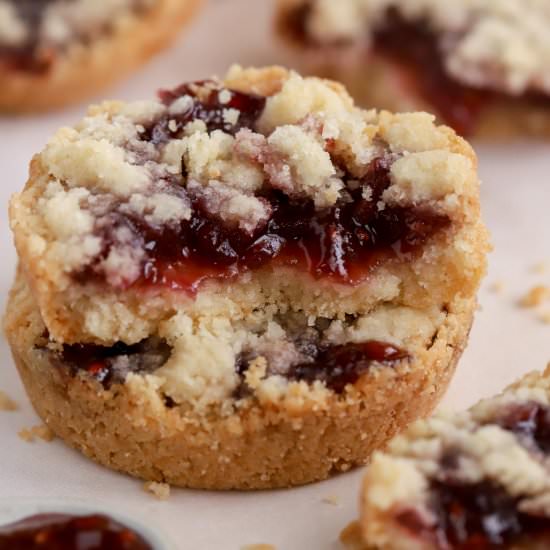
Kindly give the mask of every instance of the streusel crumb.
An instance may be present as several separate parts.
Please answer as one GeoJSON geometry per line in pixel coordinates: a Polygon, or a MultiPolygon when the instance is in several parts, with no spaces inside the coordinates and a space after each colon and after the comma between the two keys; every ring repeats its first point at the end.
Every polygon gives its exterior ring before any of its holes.
{"type": "Polygon", "coordinates": [[[24,428],[18,432],[18,436],[23,440],[27,442],[34,442],[38,438],[46,442],[51,442],[55,437],[54,433],[47,425],[43,424],[28,428],[24,428]]]}
{"type": "Polygon", "coordinates": [[[533,287],[520,299],[519,303],[522,307],[531,308],[536,307],[542,304],[546,301],[550,299],[550,287],[543,285],[538,285],[533,287]]]}
{"type": "Polygon", "coordinates": [[[330,495],[323,497],[320,502],[334,506],[339,506],[341,501],[340,497],[336,495],[330,495]]]}
{"type": "Polygon", "coordinates": [[[18,409],[19,407],[17,403],[13,400],[4,392],[0,390],[0,411],[14,411],[18,409]]]}
{"type": "Polygon", "coordinates": [[[144,490],[150,493],[157,499],[163,501],[169,499],[171,490],[170,485],[166,483],[161,483],[152,481],[144,482],[144,490]]]}

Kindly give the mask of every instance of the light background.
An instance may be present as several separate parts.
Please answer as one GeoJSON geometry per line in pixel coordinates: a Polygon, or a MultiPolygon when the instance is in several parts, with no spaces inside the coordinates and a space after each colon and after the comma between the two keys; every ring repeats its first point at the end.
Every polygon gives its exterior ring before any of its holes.
{"type": "MultiPolygon", "coordinates": [[[[58,442],[27,444],[17,437],[18,429],[38,423],[15,372],[4,338],[0,339],[0,387],[18,401],[22,408],[16,413],[0,412],[0,524],[8,509],[14,509],[15,497],[75,500],[109,508],[145,521],[169,535],[178,549],[238,550],[244,544],[271,543],[279,550],[336,550],[339,531],[355,516],[360,470],[315,485],[287,491],[252,493],[214,493],[174,490],[168,502],[158,502],[141,490],[141,482],[102,469],[58,442]],[[322,502],[323,497],[337,496],[338,506],[322,502]]],[[[550,269],[545,275],[532,273],[532,265],[550,259],[550,143],[527,143],[511,145],[475,145],[480,158],[484,216],[493,236],[495,251],[490,258],[490,270],[480,295],[481,307],[467,349],[443,406],[462,407],[495,392],[525,372],[542,367],[550,360],[550,325],[542,324],[535,311],[517,308],[517,299],[535,283],[550,283],[550,269]],[[503,281],[504,293],[490,292],[492,282],[503,281]]],[[[277,62],[292,65],[292,59],[271,41],[271,0],[210,0],[206,8],[174,47],[124,84],[106,92],[106,96],[124,99],[150,98],[157,88],[224,73],[229,64],[259,65],[277,62]]],[[[0,119],[0,307],[3,311],[15,263],[6,210],[9,196],[24,185],[29,160],[59,126],[77,121],[84,111],[82,105],[52,115],[17,119],[0,119]]]]}

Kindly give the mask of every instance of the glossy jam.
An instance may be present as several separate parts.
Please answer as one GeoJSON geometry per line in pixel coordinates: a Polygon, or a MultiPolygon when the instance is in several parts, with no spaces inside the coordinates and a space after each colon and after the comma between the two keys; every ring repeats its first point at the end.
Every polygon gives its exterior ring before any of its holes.
{"type": "Polygon", "coordinates": [[[163,365],[170,356],[171,349],[165,341],[157,338],[150,338],[133,345],[127,345],[121,342],[117,342],[113,346],[107,347],[91,344],[80,344],[64,345],[60,357],[61,364],[68,367],[75,373],[84,372],[101,383],[104,387],[108,388],[114,383],[123,382],[129,372],[145,374],[152,372],[163,365]]]}
{"type": "Polygon", "coordinates": [[[435,542],[438,548],[452,550],[482,550],[507,547],[528,537],[550,540],[550,518],[541,518],[526,514],[518,510],[517,500],[500,487],[488,482],[484,482],[473,485],[433,482],[431,489],[432,510],[437,515],[436,528],[427,528],[417,516],[414,520],[414,513],[405,513],[402,518],[402,525],[435,542]]]}
{"type": "Polygon", "coordinates": [[[60,514],[42,514],[30,517],[9,525],[0,527],[0,550],[153,550],[152,546],[137,533],[105,515],[75,516],[60,514]]]}
{"type": "Polygon", "coordinates": [[[364,343],[343,345],[319,348],[313,358],[313,362],[308,362],[293,366],[288,373],[289,378],[295,380],[303,380],[310,383],[317,381],[324,382],[327,387],[338,393],[342,393],[348,384],[355,384],[362,375],[366,373],[375,362],[388,365],[407,358],[408,356],[405,352],[392,345],[376,341],[369,341],[364,343]]]}
{"type": "MultiPolygon", "coordinates": [[[[258,269],[269,264],[289,266],[317,277],[329,277],[341,283],[354,284],[362,281],[379,262],[414,252],[438,231],[449,224],[449,219],[422,208],[387,207],[381,210],[377,206],[383,192],[390,184],[390,162],[385,158],[374,159],[360,183],[371,186],[372,194],[368,200],[362,197],[360,189],[350,191],[347,197],[330,209],[316,210],[312,201],[295,201],[278,191],[266,192],[262,198],[271,206],[272,215],[268,222],[251,235],[239,230],[225,227],[220,221],[206,214],[198,200],[193,205],[194,213],[192,219],[177,226],[151,227],[141,220],[114,214],[112,224],[102,236],[106,247],[96,263],[108,254],[113,241],[109,233],[124,224],[134,236],[134,246],[145,249],[147,256],[142,265],[141,277],[135,284],[142,287],[161,286],[195,292],[202,281],[214,278],[222,279],[231,278],[245,271],[258,269]]],[[[96,278],[95,264],[74,275],[82,283],[96,278]]],[[[240,99],[241,104],[248,104],[240,99]]]]}
{"type": "Polygon", "coordinates": [[[511,406],[497,419],[497,423],[504,428],[515,433],[524,441],[531,443],[544,453],[550,453],[550,408],[535,402],[530,402],[511,406]]]}
{"type": "MultiPolygon", "coordinates": [[[[292,366],[285,376],[291,380],[301,380],[311,383],[318,381],[322,382],[330,389],[337,393],[342,393],[348,384],[355,384],[362,375],[366,373],[375,362],[389,365],[408,358],[408,354],[393,345],[376,341],[370,341],[358,344],[352,343],[344,345],[332,346],[320,345],[314,342],[298,343],[298,347],[310,357],[310,361],[292,366]]],[[[248,367],[250,361],[254,356],[249,355],[245,357],[241,356],[237,361],[237,370],[242,376],[248,367]]],[[[240,387],[239,395],[245,394],[240,387]]]]}
{"type": "Polygon", "coordinates": [[[266,102],[266,97],[253,94],[246,94],[232,89],[229,101],[222,104],[219,97],[219,87],[207,81],[191,84],[184,84],[173,90],[163,90],[158,94],[165,105],[170,105],[177,99],[183,96],[188,96],[194,99],[189,109],[178,115],[167,115],[159,119],[147,129],[144,138],[156,144],[168,141],[180,135],[183,128],[187,123],[197,119],[202,120],[206,125],[208,131],[221,130],[234,136],[242,128],[251,128],[262,113],[266,102]],[[235,108],[239,113],[239,118],[235,124],[231,124],[224,119],[224,111],[235,108]],[[203,92],[199,101],[196,90],[201,86],[204,91],[204,86],[212,85],[211,91],[203,92]],[[175,127],[173,122],[169,125],[170,121],[175,121],[175,127]]]}

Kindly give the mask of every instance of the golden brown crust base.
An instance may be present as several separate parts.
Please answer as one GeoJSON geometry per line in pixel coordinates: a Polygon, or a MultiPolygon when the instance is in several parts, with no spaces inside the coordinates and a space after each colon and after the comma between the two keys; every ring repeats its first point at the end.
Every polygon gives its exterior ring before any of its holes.
{"type": "Polygon", "coordinates": [[[18,113],[43,111],[62,107],[92,96],[114,82],[123,78],[135,70],[155,54],[165,48],[175,39],[182,27],[195,13],[203,0],[159,0],[147,15],[129,20],[128,24],[121,25],[110,34],[99,38],[89,47],[78,45],[71,47],[66,55],[61,55],[50,71],[45,74],[34,74],[26,72],[14,71],[0,65],[0,111],[18,113]]]}
{"type": "Polygon", "coordinates": [[[326,478],[332,474],[366,462],[373,451],[384,446],[389,439],[415,419],[429,414],[445,391],[466,342],[475,309],[475,300],[458,302],[450,305],[450,311],[431,347],[402,367],[377,369],[364,375],[352,390],[341,396],[333,395],[324,406],[309,404],[305,400],[265,406],[254,400],[227,416],[215,411],[206,416],[181,408],[167,408],[151,378],[131,375],[124,385],[115,385],[107,392],[95,381],[79,376],[71,376],[64,368],[52,367],[47,354],[34,347],[45,327],[26,284],[20,276],[12,291],[5,321],[6,331],[17,367],[36,411],[55,434],[90,458],[106,466],[144,479],[165,482],[184,487],[214,489],[264,489],[300,485],[326,478]]]}

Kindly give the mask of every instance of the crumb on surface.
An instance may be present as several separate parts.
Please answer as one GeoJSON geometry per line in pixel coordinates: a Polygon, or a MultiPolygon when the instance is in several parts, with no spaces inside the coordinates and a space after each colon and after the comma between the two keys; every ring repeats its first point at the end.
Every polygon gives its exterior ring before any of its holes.
{"type": "Polygon", "coordinates": [[[550,299],[550,287],[542,285],[538,285],[531,288],[520,300],[519,304],[523,307],[535,307],[540,305],[546,300],[550,299]]]}
{"type": "Polygon", "coordinates": [[[166,483],[162,483],[151,481],[145,482],[143,486],[144,490],[150,493],[159,500],[167,500],[170,496],[170,485],[166,483]]]}
{"type": "Polygon", "coordinates": [[[541,321],[546,324],[550,324],[550,310],[546,310],[541,313],[539,318],[540,318],[541,321]]]}
{"type": "Polygon", "coordinates": [[[537,274],[542,274],[547,273],[550,267],[550,262],[546,261],[542,261],[533,265],[531,269],[531,272],[537,274]]]}
{"type": "Polygon", "coordinates": [[[241,547],[241,550],[276,550],[275,546],[268,544],[253,544],[251,545],[246,545],[241,547]]]}
{"type": "Polygon", "coordinates": [[[339,538],[343,545],[349,550],[366,550],[366,546],[364,545],[361,530],[360,525],[358,521],[351,521],[341,532],[339,538]]]}
{"type": "Polygon", "coordinates": [[[18,436],[23,440],[27,442],[34,442],[38,437],[44,441],[49,442],[55,438],[55,434],[47,425],[43,424],[42,425],[38,425],[28,428],[24,428],[18,432],[18,436]]]}
{"type": "Polygon", "coordinates": [[[502,294],[506,288],[506,284],[501,280],[496,280],[490,284],[489,289],[492,293],[498,294],[502,294]]]}
{"type": "Polygon", "coordinates": [[[340,498],[336,495],[327,495],[321,499],[321,502],[332,505],[333,506],[338,506],[340,503],[340,498]]]}
{"type": "Polygon", "coordinates": [[[18,409],[19,408],[17,403],[10,398],[6,393],[0,390],[0,411],[14,411],[18,409]]]}

